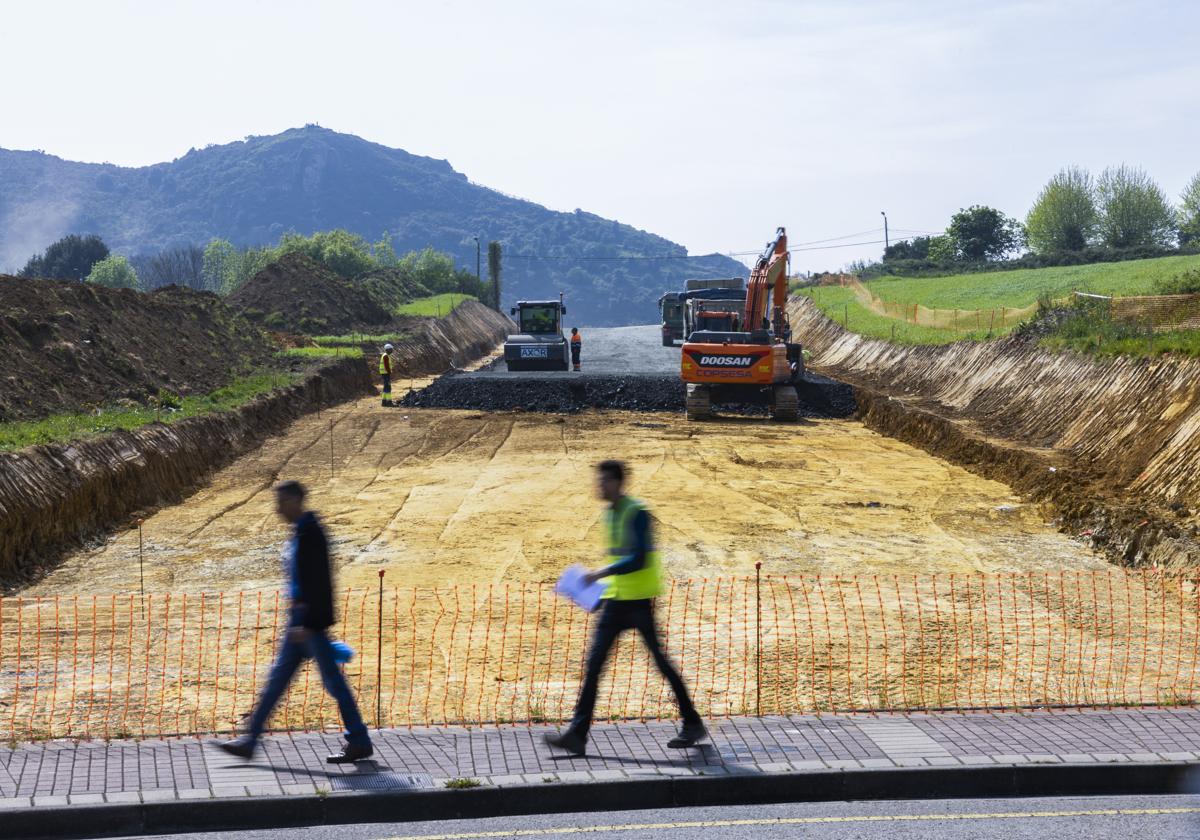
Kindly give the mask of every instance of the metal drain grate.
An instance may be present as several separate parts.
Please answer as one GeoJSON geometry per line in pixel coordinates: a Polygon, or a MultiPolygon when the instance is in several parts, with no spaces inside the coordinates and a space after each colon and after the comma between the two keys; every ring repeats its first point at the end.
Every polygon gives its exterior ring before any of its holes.
{"type": "Polygon", "coordinates": [[[434,787],[431,776],[427,774],[404,775],[392,773],[371,773],[367,774],[351,774],[331,776],[332,789],[341,791],[358,790],[407,790],[430,789],[434,787]]]}

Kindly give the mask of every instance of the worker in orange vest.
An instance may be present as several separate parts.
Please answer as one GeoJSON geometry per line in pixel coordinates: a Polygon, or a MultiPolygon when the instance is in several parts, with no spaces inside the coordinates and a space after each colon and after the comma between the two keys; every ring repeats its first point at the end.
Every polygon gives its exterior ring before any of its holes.
{"type": "Polygon", "coordinates": [[[574,371],[578,372],[581,371],[581,348],[582,340],[577,327],[573,327],[571,331],[571,354],[574,371]]]}

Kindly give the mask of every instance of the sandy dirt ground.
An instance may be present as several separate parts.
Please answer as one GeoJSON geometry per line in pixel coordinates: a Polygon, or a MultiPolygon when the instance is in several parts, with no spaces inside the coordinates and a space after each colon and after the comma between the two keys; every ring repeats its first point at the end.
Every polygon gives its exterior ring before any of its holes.
{"type": "MultiPolygon", "coordinates": [[[[764,574],[945,573],[1105,568],[1105,563],[1082,545],[1058,533],[1006,488],[845,420],[809,421],[783,427],[748,418],[697,424],[669,415],[595,412],[563,417],[436,410],[385,409],[368,398],[304,420],[221,472],[184,503],[161,510],[144,523],[145,579],[147,592],[213,591],[277,586],[286,531],[273,513],[271,485],[284,478],[305,481],[332,535],[342,586],[373,585],[384,568],[389,586],[552,581],[566,564],[598,560],[600,506],[593,494],[593,464],[615,456],[633,464],[632,492],[648,501],[654,513],[667,572],[675,579],[749,573],[762,561],[764,574]]],[[[72,557],[27,594],[128,592],[138,590],[138,534],[129,530],[72,557]]]]}

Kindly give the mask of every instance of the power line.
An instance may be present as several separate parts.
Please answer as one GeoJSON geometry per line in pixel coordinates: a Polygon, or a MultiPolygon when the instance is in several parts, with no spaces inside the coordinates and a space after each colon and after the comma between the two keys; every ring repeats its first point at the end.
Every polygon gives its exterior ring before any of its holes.
{"type": "MultiPolygon", "coordinates": [[[[505,259],[581,261],[654,261],[706,259],[717,256],[735,257],[742,256],[756,256],[762,253],[761,249],[742,251],[733,251],[705,254],[645,255],[599,256],[584,256],[533,254],[505,254],[505,259]]],[[[841,243],[841,240],[880,231],[881,227],[826,239],[814,240],[789,245],[789,251],[810,251],[834,249],[866,245],[883,244],[884,240],[875,240],[841,243]],[[840,244],[821,244],[835,242],[840,244]]],[[[910,229],[896,229],[903,232],[919,235],[936,235],[935,231],[914,231],[910,229]]],[[[917,237],[909,236],[893,240],[897,242],[902,242],[917,237]]]]}

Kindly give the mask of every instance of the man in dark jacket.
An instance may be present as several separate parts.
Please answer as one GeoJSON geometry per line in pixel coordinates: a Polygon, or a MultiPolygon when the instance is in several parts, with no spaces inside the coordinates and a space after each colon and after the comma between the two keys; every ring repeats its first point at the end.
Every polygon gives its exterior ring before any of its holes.
{"type": "Polygon", "coordinates": [[[281,518],[293,525],[293,534],[284,557],[291,601],[288,626],[266,685],[249,720],[246,734],[235,740],[218,743],[223,750],[238,757],[251,758],[274,708],[283,695],[300,665],[309,658],[315,659],[325,688],[337,702],[346,731],[346,745],[341,753],[326,757],[328,763],[346,763],[368,758],[373,752],[370,738],[353,696],[336,659],[327,630],[334,622],[332,576],[326,535],[316,516],[304,506],[305,490],[298,482],[288,481],[276,486],[276,508],[281,518]]]}

